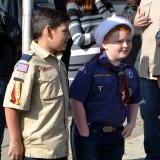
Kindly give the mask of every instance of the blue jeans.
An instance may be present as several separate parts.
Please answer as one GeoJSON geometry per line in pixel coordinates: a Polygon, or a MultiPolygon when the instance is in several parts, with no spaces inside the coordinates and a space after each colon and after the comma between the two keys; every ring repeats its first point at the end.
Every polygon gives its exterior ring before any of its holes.
{"type": "Polygon", "coordinates": [[[118,131],[114,132],[104,132],[102,128],[95,124],[90,124],[89,127],[90,131],[90,135],[88,137],[84,137],[80,135],[76,128],[76,132],[74,140],[75,140],[75,159],[78,160],[122,160],[122,159],[124,152],[124,139],[122,135],[121,134],[122,129],[118,131]]]}
{"type": "Polygon", "coordinates": [[[8,82],[8,78],[4,79],[0,79],[0,160],[1,158],[1,147],[3,140],[5,126],[6,122],[5,119],[5,115],[3,106],[3,102],[4,96],[8,82]]]}
{"type": "Polygon", "coordinates": [[[54,159],[49,159],[37,158],[33,158],[29,157],[31,158],[25,157],[24,160],[68,160],[68,158],[66,157],[54,159]]]}
{"type": "Polygon", "coordinates": [[[160,160],[160,90],[159,88],[156,80],[150,80],[143,78],[141,78],[141,84],[143,99],[141,103],[140,104],[140,109],[142,118],[144,121],[144,146],[146,154],[146,160],[160,160]]]}

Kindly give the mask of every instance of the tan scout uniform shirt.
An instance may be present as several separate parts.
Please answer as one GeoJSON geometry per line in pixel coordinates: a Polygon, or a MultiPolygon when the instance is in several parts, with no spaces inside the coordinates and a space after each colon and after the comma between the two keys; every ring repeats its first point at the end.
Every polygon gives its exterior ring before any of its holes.
{"type": "Polygon", "coordinates": [[[8,85],[4,101],[4,106],[21,110],[20,115],[20,119],[22,135],[24,140],[25,150],[25,156],[29,157],[44,158],[52,159],[67,156],[68,152],[67,139],[67,129],[68,113],[67,113],[69,101],[68,92],[67,75],[64,63],[39,46],[34,42],[32,42],[31,47],[31,51],[33,54],[31,60],[28,62],[24,60],[20,60],[17,64],[14,71],[11,79],[8,85]],[[20,62],[21,66],[19,68],[18,66],[20,62]],[[28,70],[26,70],[28,65],[28,70]]]}
{"type": "Polygon", "coordinates": [[[142,36],[142,45],[140,61],[140,73],[139,71],[140,76],[148,79],[154,79],[153,75],[158,74],[156,75],[160,75],[160,68],[158,66],[159,69],[155,69],[156,65],[160,65],[160,48],[159,50],[156,46],[156,42],[155,37],[158,30],[159,32],[160,28],[160,0],[141,0],[140,8],[145,12],[145,16],[150,17],[153,23],[143,31],[142,36]]]}

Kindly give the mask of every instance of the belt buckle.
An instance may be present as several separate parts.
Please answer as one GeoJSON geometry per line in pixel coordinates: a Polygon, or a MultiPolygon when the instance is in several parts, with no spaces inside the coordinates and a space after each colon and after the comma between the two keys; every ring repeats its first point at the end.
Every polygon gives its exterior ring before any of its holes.
{"type": "Polygon", "coordinates": [[[115,132],[116,128],[115,128],[111,126],[104,126],[103,128],[103,132],[115,132]]]}

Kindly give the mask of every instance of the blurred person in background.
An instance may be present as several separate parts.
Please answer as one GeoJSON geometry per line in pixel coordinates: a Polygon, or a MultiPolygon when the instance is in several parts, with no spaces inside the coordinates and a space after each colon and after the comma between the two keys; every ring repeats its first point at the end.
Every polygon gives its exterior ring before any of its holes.
{"type": "MultiPolygon", "coordinates": [[[[136,62],[137,56],[140,51],[142,41],[141,43],[141,30],[139,28],[135,28],[134,33],[134,35],[132,41],[132,48],[130,52],[130,53],[127,58],[128,62],[134,65],[136,62]]],[[[139,5],[141,0],[127,0],[127,2],[126,0],[127,4],[122,13],[122,17],[123,16],[127,18],[133,23],[137,10],[137,9],[139,5]]]]}
{"type": "Polygon", "coordinates": [[[94,33],[95,29],[102,21],[108,17],[112,16],[115,12],[112,5],[109,1],[93,0],[68,0],[67,7],[67,12],[70,18],[69,30],[73,41],[73,44],[71,48],[71,53],[69,67],[69,81],[70,85],[71,83],[79,69],[83,64],[92,58],[95,54],[100,53],[100,47],[97,46],[95,42],[94,33]]]}
{"type": "Polygon", "coordinates": [[[5,95],[6,88],[12,73],[15,64],[18,60],[20,56],[21,50],[21,38],[22,30],[21,32],[22,20],[22,0],[0,0],[0,158],[1,156],[1,147],[3,140],[5,125],[5,117],[3,105],[4,93],[5,95]]]}
{"type": "Polygon", "coordinates": [[[140,59],[139,74],[141,78],[141,84],[143,100],[140,104],[140,111],[142,118],[144,122],[144,147],[146,155],[146,160],[160,160],[160,84],[159,86],[160,78],[160,39],[159,41],[160,35],[160,1],[158,0],[141,0],[140,7],[139,9],[138,7],[137,13],[135,17],[134,22],[135,27],[141,28],[142,32],[142,43],[140,59]]]}
{"type": "MultiPolygon", "coordinates": [[[[68,43],[65,51],[62,51],[63,55],[62,56],[62,61],[65,63],[67,71],[68,71],[69,66],[69,62],[71,51],[71,47],[73,42],[71,38],[68,40],[68,43]]],[[[63,11],[67,13],[66,4],[67,4],[67,0],[54,0],[54,4],[56,9],[63,11]]]]}

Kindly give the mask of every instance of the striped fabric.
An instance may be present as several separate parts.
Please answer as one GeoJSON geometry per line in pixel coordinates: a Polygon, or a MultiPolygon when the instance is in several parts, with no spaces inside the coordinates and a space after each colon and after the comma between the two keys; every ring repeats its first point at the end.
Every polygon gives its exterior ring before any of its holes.
{"type": "Polygon", "coordinates": [[[94,33],[96,26],[100,24],[104,19],[111,16],[114,12],[107,10],[100,0],[96,0],[92,11],[84,11],[80,6],[75,3],[71,2],[67,4],[67,12],[70,18],[70,23],[69,28],[70,32],[73,42],[73,44],[71,48],[71,54],[70,61],[69,70],[68,74],[70,83],[71,85],[71,83],[78,71],[80,67],[81,66],[86,62],[90,60],[95,54],[100,53],[100,48],[95,44],[94,33]]]}

